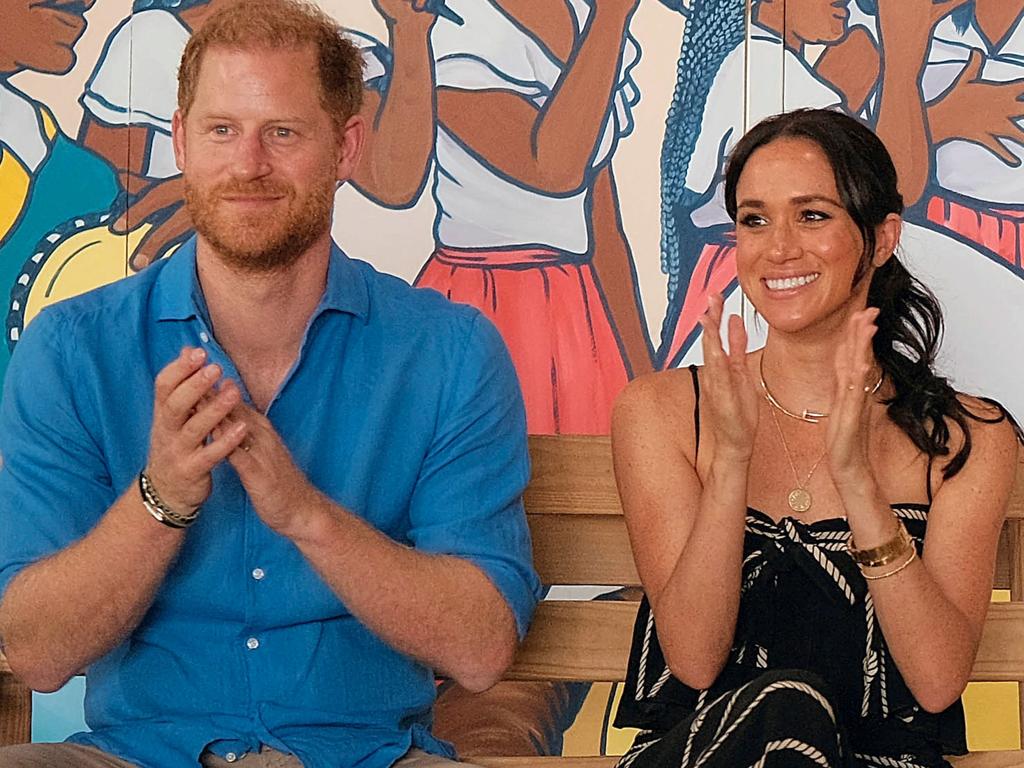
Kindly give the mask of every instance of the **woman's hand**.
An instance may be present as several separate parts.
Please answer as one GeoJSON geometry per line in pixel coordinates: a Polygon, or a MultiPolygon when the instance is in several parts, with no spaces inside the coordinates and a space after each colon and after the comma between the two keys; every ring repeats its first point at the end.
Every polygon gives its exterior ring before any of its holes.
{"type": "Polygon", "coordinates": [[[835,388],[830,416],[827,421],[826,444],[832,478],[842,495],[844,488],[855,488],[870,480],[871,472],[868,456],[868,435],[872,390],[877,380],[872,350],[872,339],[877,331],[876,320],[879,310],[873,307],[853,314],[848,321],[845,334],[835,353],[835,388]]]}
{"type": "Polygon", "coordinates": [[[736,461],[748,461],[752,453],[759,415],[759,395],[746,363],[747,336],[741,316],[731,315],[728,319],[729,353],[723,349],[720,332],[725,301],[719,293],[709,297],[709,310],[699,321],[704,331],[702,335],[706,412],[709,416],[714,439],[715,457],[736,461]]]}

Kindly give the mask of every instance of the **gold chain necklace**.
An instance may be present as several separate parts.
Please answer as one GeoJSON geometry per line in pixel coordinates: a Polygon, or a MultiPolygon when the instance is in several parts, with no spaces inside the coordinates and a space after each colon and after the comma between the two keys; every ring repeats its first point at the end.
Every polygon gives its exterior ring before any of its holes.
{"type": "Polygon", "coordinates": [[[827,453],[827,445],[818,459],[814,463],[803,482],[801,482],[791,453],[777,417],[774,410],[770,408],[770,414],[778,432],[788,461],[794,476],[796,487],[791,490],[786,499],[791,510],[797,513],[803,513],[809,511],[814,501],[807,487],[813,475],[827,453]]]}
{"type": "MultiPolygon", "coordinates": [[[[787,409],[776,399],[769,389],[763,374],[763,352],[759,360],[759,377],[764,396],[771,407],[794,419],[815,424],[821,420],[830,417],[828,413],[812,411],[804,409],[798,414],[787,409]]],[[[878,378],[873,387],[865,388],[865,392],[870,395],[876,394],[882,385],[884,375],[881,371],[878,378]]]]}

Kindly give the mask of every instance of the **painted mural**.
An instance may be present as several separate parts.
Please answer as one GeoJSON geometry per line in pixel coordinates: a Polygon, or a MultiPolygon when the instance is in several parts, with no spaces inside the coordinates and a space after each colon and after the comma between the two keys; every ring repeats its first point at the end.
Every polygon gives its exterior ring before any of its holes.
{"type": "MultiPolygon", "coordinates": [[[[496,323],[511,351],[526,397],[529,429],[537,433],[606,433],[613,399],[630,378],[651,370],[700,362],[699,319],[712,292],[725,292],[728,306],[747,317],[752,346],[764,330],[736,286],[733,227],[722,202],[724,163],[733,144],[758,118],[796,106],[833,107],[872,124],[895,157],[908,210],[902,256],[944,304],[947,326],[938,366],[962,389],[997,398],[1024,420],[1024,284],[1024,0],[433,0],[420,12],[407,0],[322,0],[344,31],[364,51],[368,148],[354,180],[337,193],[334,236],[350,255],[481,310],[496,323]]],[[[0,347],[0,379],[26,325],[48,304],[125,276],[172,254],[191,231],[170,139],[178,60],[189,36],[222,0],[0,0],[0,279],[4,340],[0,347]]],[[[565,743],[598,742],[614,752],[608,689],[577,686],[496,688],[487,710],[501,712],[499,723],[474,721],[483,708],[457,691],[442,690],[441,719],[462,724],[445,733],[454,740],[482,739],[481,751],[557,751],[582,705],[591,724],[576,725],[565,743]]]]}

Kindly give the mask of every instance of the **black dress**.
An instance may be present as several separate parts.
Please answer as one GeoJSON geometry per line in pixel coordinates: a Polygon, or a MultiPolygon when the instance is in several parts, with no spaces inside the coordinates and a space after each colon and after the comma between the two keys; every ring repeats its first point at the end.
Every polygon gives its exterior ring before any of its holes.
{"type": "MultiPolygon", "coordinates": [[[[734,645],[724,668],[711,688],[697,692],[671,675],[661,650],[652,613],[645,596],[637,617],[624,692],[614,725],[642,730],[618,767],[729,768],[796,766],[830,766],[882,768],[930,768],[949,765],[942,755],[967,753],[963,709],[959,701],[938,715],[922,710],[904,682],[890,654],[876,617],[866,582],[845,548],[851,532],[844,517],[806,524],[789,516],[777,523],[756,509],[747,509],[741,594],[734,645]]],[[[921,551],[929,512],[928,504],[894,504],[893,509],[921,551]]]]}

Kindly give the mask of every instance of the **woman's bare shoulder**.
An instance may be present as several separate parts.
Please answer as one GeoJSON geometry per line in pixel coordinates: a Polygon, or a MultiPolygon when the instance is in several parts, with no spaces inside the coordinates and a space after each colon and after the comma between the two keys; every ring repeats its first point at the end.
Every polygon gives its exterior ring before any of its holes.
{"type": "Polygon", "coordinates": [[[619,395],[615,403],[613,421],[617,418],[624,418],[675,422],[677,417],[684,417],[691,422],[696,398],[693,375],[689,369],[672,369],[643,375],[630,382],[619,395]]]}

